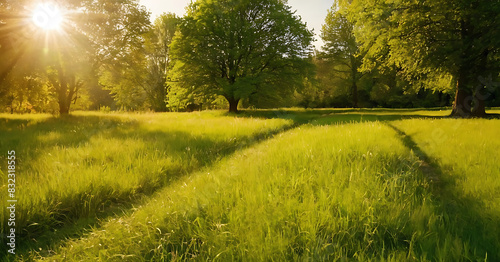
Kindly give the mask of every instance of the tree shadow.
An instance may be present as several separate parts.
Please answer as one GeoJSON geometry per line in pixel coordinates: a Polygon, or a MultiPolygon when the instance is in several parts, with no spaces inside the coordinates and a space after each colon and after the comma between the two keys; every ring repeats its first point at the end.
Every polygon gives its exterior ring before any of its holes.
{"type": "Polygon", "coordinates": [[[293,121],[294,125],[297,126],[305,124],[318,125],[332,125],[349,123],[370,122],[378,121],[382,122],[417,118],[424,119],[436,119],[447,118],[447,116],[433,115],[425,114],[421,112],[432,112],[441,111],[441,109],[428,110],[426,109],[352,109],[308,109],[304,110],[298,109],[261,110],[242,111],[238,114],[228,114],[236,117],[249,118],[276,119],[283,119],[293,121]]]}
{"type": "MultiPolygon", "coordinates": [[[[16,164],[18,176],[24,176],[25,180],[28,175],[25,171],[32,163],[37,161],[41,156],[47,153],[46,150],[54,147],[67,148],[75,148],[87,142],[94,136],[106,130],[114,128],[120,125],[126,125],[130,127],[135,124],[131,122],[125,123],[109,116],[70,116],[61,117],[49,117],[45,119],[22,119],[0,118],[0,152],[6,152],[14,149],[16,153],[16,164]]],[[[43,233],[39,232],[41,227],[46,229],[52,225],[43,225],[43,221],[36,221],[36,217],[35,219],[24,224],[20,221],[16,221],[16,236],[17,244],[16,248],[17,254],[23,253],[26,247],[36,242],[42,242],[35,240],[38,236],[42,237],[43,233]],[[33,234],[30,232],[33,228],[33,234]]],[[[1,228],[1,241],[3,244],[7,240],[5,232],[8,230],[6,217],[2,215],[1,228]]],[[[51,218],[54,220],[60,220],[70,218],[72,213],[70,209],[62,213],[60,218],[51,218]]],[[[5,170],[7,161],[5,154],[0,154],[0,169],[5,170]]],[[[55,226],[51,229],[55,232],[60,229],[64,232],[64,228],[60,226],[55,226]]],[[[6,256],[6,249],[1,249],[0,254],[6,256]]],[[[18,207],[16,211],[23,210],[22,207],[18,207]]],[[[21,190],[24,185],[17,185],[21,190]]],[[[78,228],[73,225],[75,232],[78,228]]],[[[72,224],[69,219],[67,224],[72,224]]],[[[34,176],[28,179],[36,179],[34,176]]],[[[23,217],[23,214],[17,215],[23,217]]]]}
{"type": "MultiPolygon", "coordinates": [[[[99,203],[99,208],[96,213],[85,217],[79,217],[70,206],[64,207],[63,217],[54,219],[62,221],[49,230],[35,231],[19,241],[22,245],[18,251],[19,255],[26,255],[31,251],[36,251],[40,248],[45,252],[69,239],[80,238],[91,230],[100,227],[102,221],[131,212],[135,206],[142,204],[153,193],[175,181],[193,172],[212,165],[223,157],[227,156],[268,139],[280,133],[304,124],[319,125],[330,125],[354,122],[377,121],[390,121],[414,118],[424,118],[435,119],[439,117],[413,113],[417,111],[405,110],[404,115],[399,111],[385,110],[383,115],[379,114],[382,110],[378,110],[376,114],[370,110],[344,109],[340,110],[266,110],[244,111],[234,117],[271,119],[275,118],[291,120],[292,124],[277,130],[257,133],[250,137],[242,137],[232,141],[214,140],[206,137],[194,136],[186,132],[143,131],[138,135],[140,124],[135,121],[125,122],[117,117],[109,116],[71,116],[62,120],[53,118],[31,124],[28,120],[7,121],[6,128],[0,128],[0,135],[15,139],[8,141],[0,140],[0,150],[19,149],[19,155],[27,154],[36,159],[39,152],[57,145],[75,149],[97,135],[120,140],[138,139],[147,146],[155,147],[158,151],[170,154],[177,154],[188,159],[196,159],[200,163],[187,169],[164,169],[159,176],[165,178],[154,181],[145,181],[144,186],[117,199],[109,199],[104,203],[99,203]],[[37,152],[32,152],[34,144],[37,152]],[[190,149],[186,154],[186,147],[190,149]]],[[[401,137],[403,144],[414,151],[423,162],[429,163],[430,170],[421,170],[425,173],[435,173],[434,178],[428,177],[433,185],[433,191],[438,197],[435,212],[459,219],[465,219],[467,227],[457,228],[454,233],[463,239],[471,239],[471,249],[487,250],[489,258],[500,258],[497,252],[498,245],[494,238],[482,236],[488,232],[481,225],[487,221],[481,215],[481,206],[477,199],[461,196],[453,189],[453,179],[443,180],[442,172],[438,165],[423,152],[413,140],[401,131],[396,130],[401,137]]],[[[81,199],[85,201],[84,194],[81,199]]]]}
{"type": "MultiPolygon", "coordinates": [[[[119,216],[132,211],[134,206],[140,205],[150,196],[162,188],[185,176],[215,163],[222,158],[248,147],[252,146],[277,134],[290,129],[293,125],[287,125],[280,129],[257,132],[252,135],[240,137],[233,139],[222,139],[201,135],[193,135],[187,132],[174,131],[149,130],[142,128],[137,121],[125,122],[117,118],[105,116],[70,116],[62,120],[57,118],[50,118],[44,121],[31,124],[25,121],[9,121],[11,126],[2,130],[2,137],[9,138],[5,143],[0,145],[0,150],[15,149],[20,160],[25,157],[24,162],[33,161],[39,158],[38,154],[55,146],[71,149],[77,148],[90,141],[92,137],[99,135],[103,139],[114,139],[120,141],[125,141],[132,139],[141,143],[145,148],[163,155],[176,157],[182,161],[183,165],[162,167],[160,173],[156,174],[154,180],[143,179],[140,187],[132,188],[116,197],[106,188],[94,188],[91,182],[83,192],[75,192],[76,196],[72,196],[68,199],[58,199],[57,211],[50,221],[26,221],[25,225],[19,226],[22,230],[22,234],[17,236],[19,245],[16,250],[19,255],[27,255],[32,251],[48,252],[50,249],[69,239],[79,238],[89,231],[100,227],[101,222],[110,218],[119,216]],[[82,216],[80,210],[89,197],[90,193],[103,195],[101,201],[94,204],[96,210],[82,216]],[[81,203],[75,205],[75,198],[81,203]]],[[[98,161],[91,156],[80,159],[80,164],[84,165],[98,161]]],[[[121,161],[111,156],[108,160],[110,165],[115,161],[121,161]]],[[[2,221],[2,231],[7,232],[6,221],[2,221]]],[[[6,240],[5,233],[2,237],[2,242],[6,240]]],[[[124,174],[119,174],[118,179],[124,174]]]]}
{"type": "MultiPolygon", "coordinates": [[[[120,121],[118,117],[108,116],[76,116],[70,115],[63,117],[51,117],[44,120],[12,119],[0,118],[2,125],[0,129],[0,136],[7,139],[0,140],[0,150],[16,150],[17,154],[25,156],[30,159],[36,159],[38,155],[34,149],[41,151],[49,147],[59,146],[68,147],[74,147],[86,142],[95,135],[120,126],[129,127],[137,126],[137,123],[132,121],[126,122],[120,121]]],[[[22,161],[22,158],[18,160],[22,161]]]]}
{"type": "MultiPolygon", "coordinates": [[[[450,244],[445,233],[450,234],[468,244],[470,246],[458,247],[469,250],[464,250],[464,254],[468,254],[473,257],[461,257],[460,260],[468,260],[487,257],[489,261],[500,261],[500,233],[497,228],[489,228],[488,225],[499,225],[500,221],[497,216],[485,212],[485,207],[481,200],[471,195],[464,195],[464,192],[456,187],[456,177],[447,175],[443,172],[443,168],[450,169],[453,167],[440,167],[439,163],[425,152],[420,147],[411,137],[401,130],[388,122],[384,123],[396,132],[404,146],[413,151],[416,156],[421,160],[420,170],[430,185],[430,189],[432,194],[435,198],[433,205],[435,216],[440,218],[440,232],[432,232],[437,239],[435,242],[441,245],[450,244]],[[497,232],[492,232],[492,230],[497,230],[497,232]]],[[[432,246],[433,247],[426,246],[432,249],[420,250],[422,255],[428,254],[427,256],[438,253],[437,249],[444,247],[432,246]]],[[[440,259],[435,256],[426,258],[432,260],[440,259]]],[[[407,242],[413,236],[406,236],[407,242]]],[[[414,228],[409,230],[416,232],[418,228],[414,228]]]]}

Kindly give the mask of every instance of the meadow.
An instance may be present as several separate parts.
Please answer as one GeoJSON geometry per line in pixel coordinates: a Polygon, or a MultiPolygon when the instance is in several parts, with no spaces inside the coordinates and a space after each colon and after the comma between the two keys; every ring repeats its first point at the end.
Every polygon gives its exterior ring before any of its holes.
{"type": "MultiPolygon", "coordinates": [[[[0,115],[0,151],[16,150],[18,175],[16,181],[18,204],[16,219],[19,246],[17,256],[4,256],[4,261],[138,261],[215,260],[219,261],[302,260],[327,261],[500,261],[500,164],[497,160],[500,146],[498,119],[449,119],[447,110],[410,110],[362,109],[312,110],[291,109],[247,111],[234,116],[220,111],[191,113],[141,114],[79,112],[59,119],[48,115],[0,115]]],[[[2,173],[2,191],[6,191],[6,153],[0,159],[2,173]]],[[[1,212],[2,234],[8,231],[6,209],[1,212]]],[[[7,193],[0,195],[0,201],[6,203],[7,193]]]]}

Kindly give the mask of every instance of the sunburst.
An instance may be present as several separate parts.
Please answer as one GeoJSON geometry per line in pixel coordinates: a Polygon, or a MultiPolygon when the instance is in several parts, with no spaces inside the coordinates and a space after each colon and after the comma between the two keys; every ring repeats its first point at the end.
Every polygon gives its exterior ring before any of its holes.
{"type": "Polygon", "coordinates": [[[33,23],[38,27],[42,29],[47,31],[54,30],[60,30],[62,26],[64,20],[64,16],[63,14],[57,5],[49,3],[43,3],[45,4],[40,4],[34,9],[32,19],[33,23]]]}

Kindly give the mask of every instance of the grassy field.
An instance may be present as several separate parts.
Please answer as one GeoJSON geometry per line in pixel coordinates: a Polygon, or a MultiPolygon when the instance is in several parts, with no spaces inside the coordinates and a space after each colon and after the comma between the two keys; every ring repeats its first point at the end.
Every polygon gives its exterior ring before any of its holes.
{"type": "MultiPolygon", "coordinates": [[[[396,110],[298,110],[250,111],[234,116],[221,112],[150,114],[119,114],[79,113],[60,119],[44,116],[0,115],[0,151],[16,150],[18,159],[17,196],[19,200],[16,216],[19,248],[17,256],[5,257],[6,261],[54,260],[59,261],[100,261],[241,260],[304,260],[333,261],[338,260],[381,261],[500,261],[500,163],[497,159],[500,151],[500,120],[462,120],[442,118],[450,111],[396,110]]],[[[8,230],[4,208],[1,212],[3,234],[8,230]]],[[[6,171],[6,153],[0,156],[0,170],[6,171]]],[[[2,191],[6,191],[6,175],[2,174],[2,191]]],[[[7,193],[0,195],[0,201],[6,202],[7,193]]]]}

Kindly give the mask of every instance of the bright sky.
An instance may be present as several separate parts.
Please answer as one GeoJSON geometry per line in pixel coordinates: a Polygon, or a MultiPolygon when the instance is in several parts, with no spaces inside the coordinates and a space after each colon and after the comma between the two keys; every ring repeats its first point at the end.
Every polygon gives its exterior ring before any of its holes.
{"type": "MultiPolygon", "coordinates": [[[[319,36],[321,31],[321,27],[324,22],[328,9],[333,5],[333,0],[287,0],[292,9],[297,11],[297,14],[301,16],[303,21],[306,22],[309,28],[314,30],[316,41],[314,44],[318,50],[323,44],[319,36]]],[[[159,15],[165,12],[171,12],[183,17],[185,13],[185,8],[192,0],[140,0],[139,2],[148,8],[152,13],[152,18],[153,20],[159,15]]]]}

